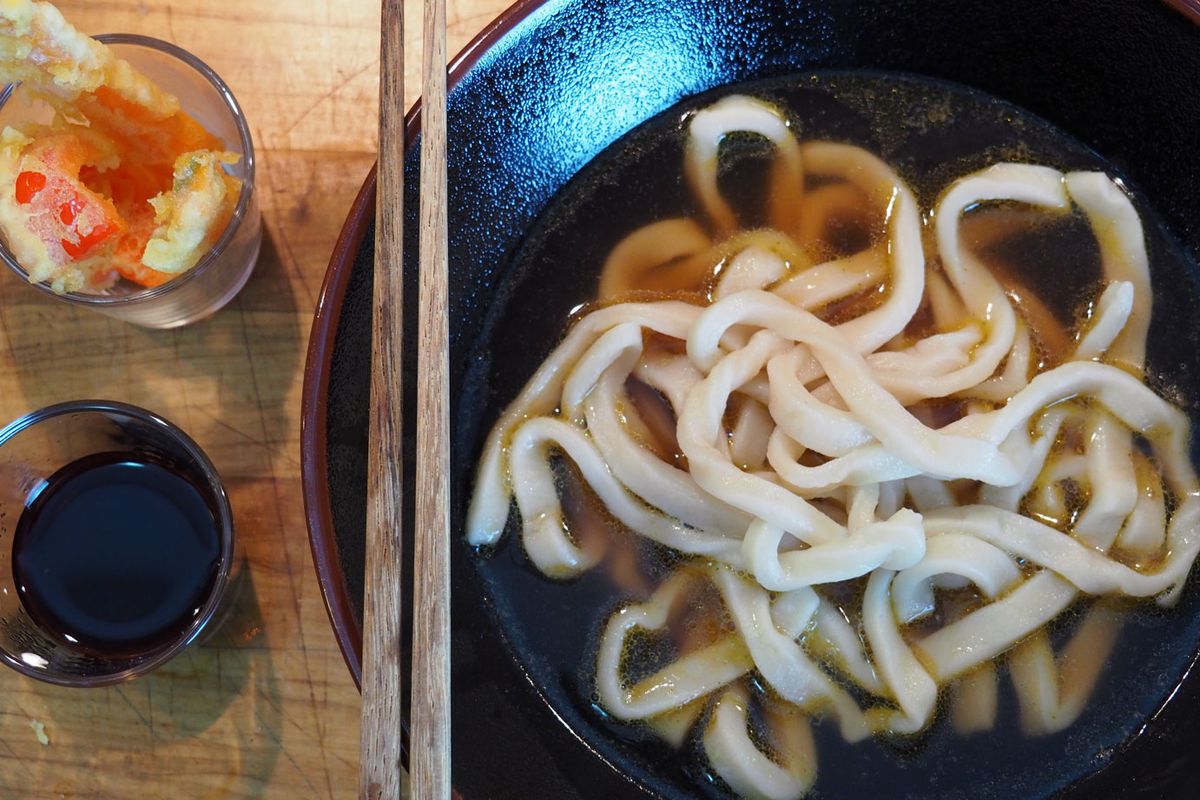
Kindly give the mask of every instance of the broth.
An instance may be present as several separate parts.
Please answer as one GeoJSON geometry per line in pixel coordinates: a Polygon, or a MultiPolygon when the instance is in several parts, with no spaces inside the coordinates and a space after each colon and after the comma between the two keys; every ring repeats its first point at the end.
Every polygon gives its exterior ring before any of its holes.
{"type": "MultiPolygon", "coordinates": [[[[606,255],[628,232],[650,220],[700,214],[681,177],[681,116],[735,90],[784,107],[803,137],[852,142],[878,154],[912,185],[922,208],[930,208],[949,179],[1004,158],[1068,168],[1113,169],[1073,140],[1027,113],[961,87],[915,79],[846,73],[791,77],[723,90],[689,101],[632,132],[590,165],[559,196],[515,257],[505,300],[494,310],[484,337],[493,344],[493,411],[507,403],[553,343],[522,340],[523,315],[547,313],[544,296],[587,302],[606,255]],[[935,107],[947,112],[935,121],[905,113],[935,107]]],[[[1132,608],[1115,651],[1078,723],[1064,731],[1035,739],[1022,734],[1017,703],[1002,664],[996,725],[991,731],[961,736],[952,731],[952,715],[943,709],[919,736],[846,744],[829,719],[815,726],[818,776],[810,797],[841,797],[885,785],[895,797],[1005,797],[1053,792],[1097,767],[1143,720],[1177,681],[1196,638],[1195,581],[1190,581],[1178,608],[1164,613],[1143,602],[1132,608]]],[[[506,541],[504,554],[478,563],[498,617],[532,678],[560,716],[606,758],[658,793],[731,797],[700,752],[697,731],[676,751],[645,726],[619,723],[596,700],[591,669],[603,624],[617,606],[645,598],[679,560],[654,543],[633,536],[603,511],[570,468],[560,468],[569,529],[585,550],[608,549],[604,566],[563,583],[547,581],[530,564],[516,541],[506,541]]],[[[1095,241],[1081,216],[1034,214],[1022,207],[987,206],[963,215],[964,242],[998,275],[1026,323],[1035,329],[1039,362],[1048,367],[1060,363],[1100,276],[1095,241]]],[[[1156,295],[1149,364],[1159,386],[1170,381],[1174,366],[1161,342],[1182,302],[1162,299],[1163,287],[1179,281],[1194,292],[1194,271],[1140,199],[1136,205],[1145,225],[1156,295]]],[[[757,137],[739,136],[730,140],[719,185],[750,229],[765,223],[768,210],[754,192],[764,183],[766,155],[757,137]]],[[[663,275],[647,275],[603,303],[671,297],[697,302],[714,290],[709,276],[694,275],[681,285],[662,285],[663,275]]],[[[647,385],[631,381],[626,392],[639,409],[658,407],[650,434],[659,455],[687,467],[672,430],[669,406],[647,385]]],[[[635,674],[649,672],[671,652],[714,642],[725,628],[702,631],[683,625],[685,635],[641,641],[633,655],[635,674]]],[[[824,255],[850,251],[880,235],[851,208],[832,222],[824,255]]],[[[834,323],[859,314],[884,300],[876,292],[820,308],[817,314],[834,323]]],[[[751,728],[764,748],[762,713],[773,701],[759,683],[752,683],[751,728]]],[[[920,412],[928,425],[942,426],[963,412],[957,403],[931,403],[920,412]]],[[[1059,644],[1081,623],[1083,602],[1051,624],[1050,640],[1059,644]]],[[[925,335],[938,327],[926,313],[909,336],[925,335]]],[[[954,604],[960,614],[979,600],[966,592],[954,604]]],[[[509,519],[507,539],[517,538],[516,514],[509,519]]],[[[835,188],[835,184],[809,184],[809,189],[835,188]]],[[[968,497],[974,486],[955,487],[968,497]]]]}

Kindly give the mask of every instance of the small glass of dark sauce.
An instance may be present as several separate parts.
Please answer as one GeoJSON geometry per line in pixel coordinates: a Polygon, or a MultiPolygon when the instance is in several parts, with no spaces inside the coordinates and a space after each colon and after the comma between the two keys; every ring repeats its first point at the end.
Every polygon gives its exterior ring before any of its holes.
{"type": "Polygon", "coordinates": [[[176,426],[144,409],[110,401],[78,401],[45,408],[16,420],[0,430],[0,541],[10,554],[0,560],[0,660],[26,675],[60,685],[99,686],[130,679],[160,666],[201,635],[227,606],[235,540],[229,503],[215,468],[198,446],[176,426]]]}

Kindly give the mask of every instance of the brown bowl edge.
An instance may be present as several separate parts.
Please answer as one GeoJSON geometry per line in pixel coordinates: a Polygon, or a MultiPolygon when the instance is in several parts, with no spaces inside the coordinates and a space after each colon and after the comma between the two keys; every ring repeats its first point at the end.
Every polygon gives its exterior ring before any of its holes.
{"type": "MultiPolygon", "coordinates": [[[[375,213],[377,183],[376,165],[372,166],[353,203],[334,247],[321,288],[310,333],[304,371],[301,420],[301,476],[306,519],[314,565],[332,628],[355,685],[361,688],[362,628],[347,593],[338,558],[328,487],[328,467],[326,443],[327,396],[331,358],[349,278],[356,258],[375,213]]],[[[543,0],[517,0],[479,33],[449,63],[447,85],[451,89],[496,42],[547,1],[543,0]]],[[[419,98],[405,116],[405,140],[411,143],[420,131],[420,102],[419,98]]]]}

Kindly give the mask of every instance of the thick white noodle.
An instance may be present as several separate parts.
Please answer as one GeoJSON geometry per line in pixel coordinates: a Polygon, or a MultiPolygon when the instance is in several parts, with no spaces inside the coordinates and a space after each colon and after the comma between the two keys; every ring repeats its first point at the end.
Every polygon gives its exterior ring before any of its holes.
{"type": "Polygon", "coordinates": [[[514,430],[522,420],[552,414],[561,399],[562,386],[571,368],[605,331],[623,323],[632,323],[669,335],[684,335],[701,309],[682,302],[665,301],[651,304],[623,304],[599,310],[588,315],[572,328],[564,340],[543,363],[494,426],[485,443],[468,512],[466,532],[468,542],[474,546],[494,545],[503,533],[512,497],[505,451],[514,430]]]}
{"type": "Polygon", "coordinates": [[[647,274],[672,263],[707,251],[711,245],[709,237],[697,223],[689,219],[670,219],[641,228],[625,239],[611,252],[602,271],[597,299],[602,301],[611,299],[635,288],[647,274]]]}
{"type": "Polygon", "coordinates": [[[645,719],[679,708],[728,684],[754,667],[744,644],[732,636],[723,638],[705,648],[685,655],[653,675],[632,686],[626,685],[622,661],[627,638],[636,628],[651,631],[660,629],[667,624],[669,614],[678,597],[699,577],[691,570],[681,570],[664,582],[647,602],[624,607],[611,617],[602,636],[597,665],[597,690],[604,707],[617,718],[625,720],[645,719]]]}
{"type": "MultiPolygon", "coordinates": [[[[787,199],[776,203],[777,207],[787,209],[796,207],[803,192],[802,160],[799,145],[790,130],[787,118],[776,109],[760,101],[736,95],[722,99],[691,117],[684,171],[693,189],[720,234],[729,235],[737,228],[737,221],[732,209],[720,194],[717,184],[718,150],[721,142],[728,134],[738,132],[753,132],[770,140],[776,146],[780,170],[774,188],[776,192],[788,195],[787,199]]],[[[775,227],[786,230],[790,222],[777,216],[773,221],[775,227]]]]}
{"type": "Polygon", "coordinates": [[[806,718],[795,714],[768,713],[770,730],[775,747],[781,754],[782,764],[777,763],[754,744],[748,733],[749,694],[743,687],[734,686],[725,690],[714,706],[712,716],[703,738],[705,752],[716,773],[737,793],[748,800],[790,800],[804,796],[816,778],[815,749],[811,728],[806,718]]]}
{"type": "Polygon", "coordinates": [[[998,714],[998,659],[1006,657],[1026,732],[1034,736],[1064,729],[1081,714],[1120,635],[1122,616],[1099,597],[1153,598],[1164,607],[1175,603],[1200,551],[1200,484],[1190,458],[1191,426],[1183,412],[1142,382],[1152,295],[1142,224],[1125,190],[1106,175],[1003,163],[960,178],[944,190],[925,223],[913,192],[885,162],[858,147],[830,142],[799,142],[781,110],[749,97],[729,97],[690,117],[684,171],[706,219],[658,221],[632,233],[611,252],[600,283],[603,307],[581,316],[497,422],[484,446],[467,520],[467,539],[477,546],[497,543],[516,504],[520,539],[535,567],[555,579],[577,575],[601,558],[573,539],[559,494],[564,471],[577,476],[622,527],[686,557],[645,601],[628,603],[610,616],[600,638],[595,680],[601,705],[618,720],[642,720],[677,747],[696,729],[714,771],[741,797],[795,800],[810,791],[817,770],[809,716],[828,716],[849,742],[882,732],[911,735],[930,724],[940,688],[951,689],[953,726],[963,734],[989,730],[998,714]],[[1046,333],[1039,312],[1019,308],[962,236],[963,219],[997,203],[1029,205],[1023,216],[1080,212],[1096,236],[1103,279],[1076,330],[1046,333]],[[720,141],[740,131],[770,139],[776,157],[768,206],[771,228],[745,231],[717,185],[720,141]],[[713,638],[685,645],[645,677],[630,681],[629,636],[665,630],[695,589],[720,596],[713,638]],[[858,252],[840,252],[825,238],[846,219],[858,219],[872,235],[858,252]],[[1082,601],[1093,603],[1056,654],[1044,626],[1082,601]],[[621,295],[648,285],[692,290],[696,301],[619,302],[621,295]],[[666,401],[655,415],[633,401],[639,380],[666,401]],[[678,452],[669,461],[656,446],[673,417],[678,452]],[[1044,352],[1050,341],[1073,342],[1065,352],[1044,352]]]}
{"type": "Polygon", "coordinates": [[[955,533],[945,533],[929,539],[924,556],[917,564],[900,572],[892,585],[892,602],[898,619],[903,623],[909,623],[934,611],[936,607],[931,581],[936,577],[949,574],[965,577],[977,587],[986,598],[994,598],[1015,584],[1021,577],[1021,571],[1009,555],[999,548],[973,537],[955,533]]]}
{"type": "Polygon", "coordinates": [[[1141,223],[1129,197],[1116,182],[1099,172],[1072,172],[1066,176],[1066,184],[1072,199],[1086,213],[1100,247],[1102,270],[1108,280],[1129,282],[1134,290],[1132,308],[1126,325],[1115,343],[1108,348],[1108,355],[1116,361],[1140,370],[1144,366],[1146,342],[1151,316],[1152,293],[1150,284],[1149,265],[1141,223]]]}
{"type": "Polygon", "coordinates": [[[988,661],[970,674],[964,676],[952,685],[953,706],[951,711],[953,727],[961,736],[993,729],[998,709],[998,678],[994,665],[988,661]]]}

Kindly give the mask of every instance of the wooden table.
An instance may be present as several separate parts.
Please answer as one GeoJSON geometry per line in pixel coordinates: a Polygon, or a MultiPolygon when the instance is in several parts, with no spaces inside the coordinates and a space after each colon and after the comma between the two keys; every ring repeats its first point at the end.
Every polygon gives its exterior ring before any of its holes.
{"type": "MultiPolygon", "coordinates": [[[[235,615],[211,643],[191,649],[155,674],[123,686],[92,690],[60,690],[0,668],[0,799],[101,798],[148,800],[155,798],[345,798],[356,796],[359,699],[330,629],[310,557],[299,472],[300,390],[308,333],[327,260],[351,200],[376,156],[379,6],[374,0],[66,0],[58,7],[85,32],[133,32],[171,40],[205,60],[229,83],[250,120],[259,161],[257,183],[266,231],[257,270],[240,296],[214,318],[180,331],[148,332],[52,301],[4,270],[0,278],[0,422],[54,402],[89,397],[128,401],[160,412],[186,429],[211,456],[227,484],[248,563],[247,578],[235,615]],[[49,744],[40,744],[33,722],[43,723],[49,744]]],[[[448,0],[449,52],[456,52],[508,4],[508,0],[448,0]]],[[[419,88],[420,2],[407,0],[407,83],[410,103],[419,88]]]]}

